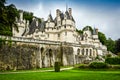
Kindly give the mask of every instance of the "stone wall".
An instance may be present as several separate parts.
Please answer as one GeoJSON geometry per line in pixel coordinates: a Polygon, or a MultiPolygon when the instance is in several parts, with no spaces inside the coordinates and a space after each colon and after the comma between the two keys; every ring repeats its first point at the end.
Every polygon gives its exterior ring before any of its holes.
{"type": "Polygon", "coordinates": [[[73,65],[73,48],[71,47],[62,46],[50,45],[37,44],[29,43],[25,43],[19,42],[19,44],[15,43],[10,46],[9,45],[5,45],[1,46],[0,51],[0,70],[8,70],[25,69],[32,69],[36,68],[49,67],[54,66],[54,62],[57,61],[59,61],[64,65],[62,66],[67,65],[73,65]]]}

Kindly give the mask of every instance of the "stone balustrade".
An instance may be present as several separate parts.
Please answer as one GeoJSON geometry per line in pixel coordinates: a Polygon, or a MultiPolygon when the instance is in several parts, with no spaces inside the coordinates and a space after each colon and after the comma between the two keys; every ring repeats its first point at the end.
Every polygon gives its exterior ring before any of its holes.
{"type": "Polygon", "coordinates": [[[0,38],[5,39],[7,42],[7,40],[11,40],[15,42],[21,42],[34,43],[43,44],[47,44],[58,45],[62,44],[62,45],[75,46],[80,47],[80,44],[74,43],[63,42],[57,41],[43,40],[36,39],[30,38],[18,37],[4,36],[0,35],[0,38]]]}

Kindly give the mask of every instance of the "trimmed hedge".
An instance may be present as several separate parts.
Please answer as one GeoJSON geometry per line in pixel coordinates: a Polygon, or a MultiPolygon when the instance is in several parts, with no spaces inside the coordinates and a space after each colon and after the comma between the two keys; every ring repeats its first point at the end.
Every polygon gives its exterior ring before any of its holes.
{"type": "Polygon", "coordinates": [[[60,72],[60,62],[55,62],[55,67],[54,65],[55,71],[56,72],[60,72]]]}
{"type": "Polygon", "coordinates": [[[115,64],[120,64],[120,57],[109,57],[105,59],[105,63],[112,64],[117,65],[115,64]]]}
{"type": "Polygon", "coordinates": [[[102,62],[92,62],[89,66],[90,68],[97,69],[101,69],[108,68],[108,65],[106,63],[102,62]]]}
{"type": "Polygon", "coordinates": [[[85,68],[89,68],[89,66],[85,64],[80,64],[78,68],[85,69],[85,68]]]}

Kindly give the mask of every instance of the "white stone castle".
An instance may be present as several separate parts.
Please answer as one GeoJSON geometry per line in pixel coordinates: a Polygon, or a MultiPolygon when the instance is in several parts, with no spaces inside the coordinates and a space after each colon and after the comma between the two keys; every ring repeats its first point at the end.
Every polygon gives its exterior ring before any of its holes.
{"type": "Polygon", "coordinates": [[[33,20],[29,25],[29,21],[23,20],[23,13],[21,10],[20,14],[20,18],[16,20],[18,27],[19,32],[17,32],[13,27],[13,35],[14,37],[18,37],[38,40],[49,41],[55,41],[61,43],[70,43],[75,45],[70,45],[73,47],[74,61],[78,61],[75,59],[77,58],[76,55],[83,55],[87,56],[86,59],[89,57],[90,59],[91,55],[93,57],[99,56],[97,55],[102,55],[106,54],[107,50],[106,46],[102,45],[102,44],[98,38],[98,29],[94,28],[93,32],[90,31],[89,27],[86,27],[83,32],[83,34],[78,34],[76,31],[75,21],[72,15],[72,9],[70,8],[64,13],[62,13],[58,8],[56,11],[56,16],[54,20],[52,16],[50,13],[47,20],[45,22],[43,18],[40,24],[37,18],[33,18],[33,20]]]}

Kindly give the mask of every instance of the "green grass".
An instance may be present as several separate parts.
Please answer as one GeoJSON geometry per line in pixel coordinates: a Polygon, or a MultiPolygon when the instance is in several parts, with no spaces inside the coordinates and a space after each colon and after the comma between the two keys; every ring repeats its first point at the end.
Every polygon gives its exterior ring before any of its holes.
{"type": "Polygon", "coordinates": [[[90,71],[74,70],[65,70],[67,71],[55,72],[38,72],[24,73],[8,74],[0,74],[0,80],[119,80],[120,78],[120,71],[90,71]]]}

